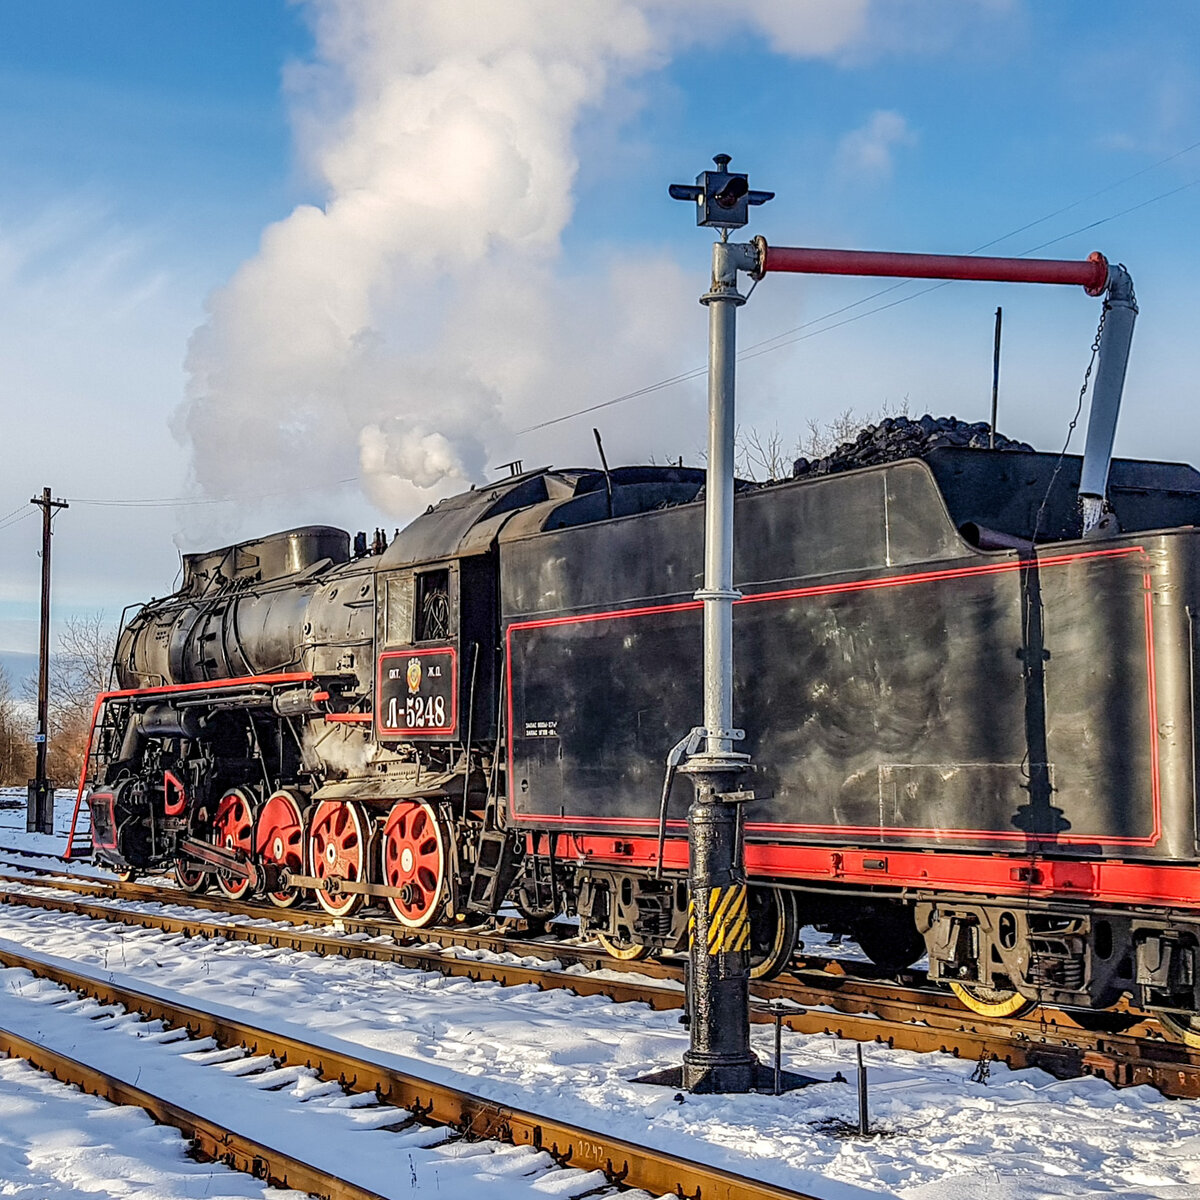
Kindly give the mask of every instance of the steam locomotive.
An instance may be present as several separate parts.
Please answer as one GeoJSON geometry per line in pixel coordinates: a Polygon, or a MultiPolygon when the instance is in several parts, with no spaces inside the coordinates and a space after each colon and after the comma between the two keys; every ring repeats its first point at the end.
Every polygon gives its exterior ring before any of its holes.
{"type": "MultiPolygon", "coordinates": [[[[1125,996],[1189,1040],[1200,1031],[1200,854],[1197,837],[1195,613],[1200,602],[1200,473],[1185,465],[1116,459],[1111,466],[1108,518],[1085,538],[1078,518],[1079,458],[943,445],[917,457],[739,491],[735,505],[735,705],[757,773],[744,822],[754,973],[767,976],[789,963],[804,923],[848,934],[888,970],[928,957],[929,972],[977,1012],[1003,1016],[1040,1001],[1117,1025],[1125,996]]],[[[353,553],[346,532],[311,526],[185,558],[180,590],[144,606],[119,632],[113,690],[99,697],[85,775],[96,859],[124,872],[174,870],[183,889],[262,896],[282,908],[312,899],[334,917],[382,903],[408,928],[518,910],[533,924],[567,912],[619,958],[671,951],[687,944],[685,787],[672,792],[658,860],[664,758],[699,712],[703,472],[678,466],[527,471],[441,501],[374,553],[353,553]]]]}

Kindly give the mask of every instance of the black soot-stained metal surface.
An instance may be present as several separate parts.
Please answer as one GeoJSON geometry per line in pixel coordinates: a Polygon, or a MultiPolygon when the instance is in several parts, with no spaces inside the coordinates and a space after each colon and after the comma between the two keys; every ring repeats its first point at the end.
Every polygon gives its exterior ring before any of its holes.
{"type": "MultiPolygon", "coordinates": [[[[995,849],[1062,842],[1084,857],[1137,846],[1139,857],[1185,857],[1193,854],[1188,596],[1194,592],[1195,536],[1189,531],[1150,535],[1132,530],[1193,522],[1200,513],[1196,472],[1157,463],[1114,466],[1115,504],[1127,533],[1114,538],[981,551],[957,527],[997,521],[1011,537],[1028,536],[1052,476],[1056,456],[944,449],[928,464],[913,460],[745,492],[736,501],[736,704],[758,772],[754,791],[771,795],[747,812],[747,834],[776,840],[942,844],[995,849]],[[981,482],[1000,457],[1019,486],[1004,504],[981,482]]],[[[502,540],[502,600],[509,664],[513,816],[525,824],[635,834],[654,826],[664,753],[691,724],[700,682],[700,607],[692,598],[702,560],[702,506],[683,504],[638,516],[502,540]]],[[[1048,505],[1052,526],[1067,520],[1058,480],[1048,505]]],[[[673,798],[670,819],[683,820],[687,796],[673,798]]],[[[1060,476],[1078,476],[1078,460],[1067,459],[1060,476]]]]}

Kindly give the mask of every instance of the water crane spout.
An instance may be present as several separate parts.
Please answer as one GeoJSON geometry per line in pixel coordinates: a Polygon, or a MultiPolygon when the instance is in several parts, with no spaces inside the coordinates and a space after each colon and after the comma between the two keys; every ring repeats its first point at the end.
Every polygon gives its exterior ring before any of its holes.
{"type": "Polygon", "coordinates": [[[1079,497],[1082,510],[1084,537],[1093,532],[1099,524],[1105,509],[1108,478],[1128,359],[1138,309],[1131,278],[1123,265],[1110,266],[1103,326],[1100,333],[1096,377],[1093,386],[1086,443],[1079,488],[1079,497]]]}

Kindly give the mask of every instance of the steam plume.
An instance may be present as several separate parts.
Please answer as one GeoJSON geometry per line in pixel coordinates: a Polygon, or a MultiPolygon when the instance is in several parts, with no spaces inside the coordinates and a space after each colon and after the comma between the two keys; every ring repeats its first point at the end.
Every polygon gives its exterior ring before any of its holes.
{"type": "Polygon", "coordinates": [[[607,277],[567,280],[558,266],[560,236],[571,217],[577,163],[572,141],[582,114],[619,81],[663,61],[674,48],[742,21],[764,34],[773,48],[794,55],[834,54],[863,32],[868,0],[746,0],[738,7],[712,0],[391,0],[309,0],[316,59],[291,73],[298,144],[325,197],[323,206],[303,205],[265,230],[257,253],[208,301],[208,317],[188,346],[189,387],[176,430],[192,446],[195,481],[209,495],[235,495],[261,490],[261,480],[310,482],[358,476],[369,499],[397,517],[482,474],[515,422],[560,411],[604,379],[603,395],[672,370],[670,309],[691,316],[696,292],[668,261],[643,271],[636,298],[607,277]]]}

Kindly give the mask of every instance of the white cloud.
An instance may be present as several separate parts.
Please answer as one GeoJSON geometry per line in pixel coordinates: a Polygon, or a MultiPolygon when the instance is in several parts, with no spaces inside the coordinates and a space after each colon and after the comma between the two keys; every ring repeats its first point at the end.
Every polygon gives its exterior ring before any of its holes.
{"type": "MultiPolygon", "coordinates": [[[[736,11],[712,0],[683,5],[676,0],[507,0],[502,6],[488,0],[315,0],[307,6],[316,33],[317,61],[290,73],[301,152],[327,194],[323,206],[304,205],[265,230],[258,252],[208,302],[209,318],[190,340],[187,397],[175,430],[191,448],[196,482],[210,495],[248,494],[270,478],[340,478],[357,471],[370,498],[398,517],[481,474],[490,457],[509,442],[514,422],[602,385],[606,395],[620,376],[636,386],[666,364],[663,339],[633,336],[626,315],[628,289],[597,278],[567,280],[557,266],[560,236],[572,216],[577,165],[573,141],[581,114],[621,81],[660,63],[683,43],[727,33],[731,23],[755,28],[777,52],[809,57],[833,54],[863,32],[869,2],[754,0],[736,11]],[[619,366],[608,347],[623,347],[619,366]]],[[[652,293],[674,286],[670,274],[652,293]]]]}
{"type": "Polygon", "coordinates": [[[878,182],[890,178],[893,172],[895,152],[898,148],[914,146],[918,139],[904,116],[893,110],[876,110],[865,124],[843,136],[839,143],[836,154],[836,170],[840,178],[846,181],[878,182]]]}

